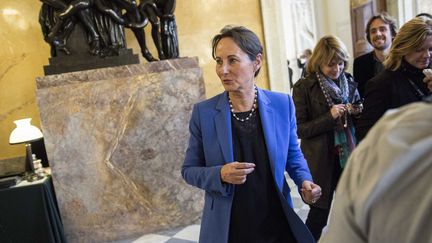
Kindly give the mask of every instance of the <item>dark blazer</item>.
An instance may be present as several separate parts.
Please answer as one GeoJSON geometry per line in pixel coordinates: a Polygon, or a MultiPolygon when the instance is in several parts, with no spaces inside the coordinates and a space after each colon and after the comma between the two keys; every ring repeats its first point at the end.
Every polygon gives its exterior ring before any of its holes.
{"type": "Polygon", "coordinates": [[[293,72],[292,68],[288,67],[289,80],[290,84],[290,89],[294,88],[293,87],[293,72]]]}
{"type": "Polygon", "coordinates": [[[370,129],[381,117],[387,110],[399,107],[417,101],[421,101],[421,99],[414,88],[409,82],[408,78],[414,82],[424,95],[428,95],[430,92],[423,81],[424,75],[421,70],[415,68],[404,62],[402,62],[403,67],[398,70],[394,71],[385,70],[376,76],[368,82],[366,89],[363,112],[356,124],[356,132],[358,140],[359,141],[364,138],[370,129]]]}
{"type": "MultiPolygon", "coordinates": [[[[317,78],[315,74],[309,74],[304,78],[299,80],[294,86],[293,93],[293,97],[296,109],[296,113],[298,130],[298,135],[301,140],[301,149],[306,159],[312,174],[315,183],[319,185],[322,189],[322,195],[318,201],[313,206],[325,209],[330,208],[330,204],[333,193],[331,187],[333,171],[338,164],[335,162],[334,143],[334,133],[337,122],[332,116],[324,95],[321,89],[317,78]]],[[[356,89],[357,83],[353,81],[351,74],[345,73],[347,77],[349,86],[349,100],[352,103],[360,99],[356,89]]]]}
{"type": "Polygon", "coordinates": [[[302,63],[301,59],[298,58],[297,60],[297,64],[298,68],[302,69],[301,70],[301,73],[300,78],[304,78],[307,74],[306,70],[307,68],[307,61],[306,61],[302,63]]]}
{"type": "MultiPolygon", "coordinates": [[[[193,110],[189,128],[190,132],[189,144],[182,168],[182,175],[187,183],[205,190],[205,203],[203,212],[199,242],[204,243],[212,242],[217,243],[227,242],[234,188],[233,184],[222,183],[220,176],[220,171],[223,165],[234,160],[230,109],[226,92],[195,105],[193,110]]],[[[300,189],[304,180],[312,180],[307,164],[299,147],[297,135],[294,105],[289,95],[258,89],[258,107],[272,172],[281,202],[283,208],[293,233],[299,242],[315,242],[306,227],[293,212],[289,186],[287,185],[284,175],[285,170],[300,189]]]]}
{"type": "Polygon", "coordinates": [[[353,73],[354,79],[358,84],[357,88],[359,93],[361,97],[364,97],[365,92],[366,84],[369,80],[375,76],[375,66],[377,62],[372,51],[372,52],[367,53],[354,59],[353,68],[353,73]]]}

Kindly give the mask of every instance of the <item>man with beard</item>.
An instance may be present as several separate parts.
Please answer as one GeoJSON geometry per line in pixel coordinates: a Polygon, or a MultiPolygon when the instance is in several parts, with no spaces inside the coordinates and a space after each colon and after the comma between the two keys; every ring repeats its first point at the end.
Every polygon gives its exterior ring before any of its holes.
{"type": "Polygon", "coordinates": [[[395,20],[385,12],[379,14],[371,17],[366,26],[366,37],[368,41],[372,46],[374,50],[359,57],[355,58],[353,66],[354,70],[353,71],[354,79],[358,84],[357,88],[361,97],[363,98],[367,81],[369,80],[383,70],[384,68],[382,63],[390,50],[391,44],[397,32],[397,28],[395,20]]]}

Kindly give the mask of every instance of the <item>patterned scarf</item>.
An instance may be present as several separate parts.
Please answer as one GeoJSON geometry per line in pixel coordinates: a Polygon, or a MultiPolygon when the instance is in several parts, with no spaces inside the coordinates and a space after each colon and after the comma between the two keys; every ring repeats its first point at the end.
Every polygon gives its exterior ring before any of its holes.
{"type": "MultiPolygon", "coordinates": [[[[341,118],[339,118],[334,132],[335,142],[335,147],[337,152],[339,156],[339,160],[341,168],[344,168],[349,156],[354,149],[356,143],[354,135],[354,127],[352,126],[351,117],[346,113],[343,117],[345,120],[345,126],[343,123],[341,118]]],[[[345,104],[349,103],[349,89],[348,82],[344,73],[341,74],[336,82],[339,82],[339,87],[335,82],[328,78],[324,76],[321,72],[317,72],[316,75],[318,79],[321,89],[326,99],[327,103],[330,108],[336,104],[345,104]]]]}

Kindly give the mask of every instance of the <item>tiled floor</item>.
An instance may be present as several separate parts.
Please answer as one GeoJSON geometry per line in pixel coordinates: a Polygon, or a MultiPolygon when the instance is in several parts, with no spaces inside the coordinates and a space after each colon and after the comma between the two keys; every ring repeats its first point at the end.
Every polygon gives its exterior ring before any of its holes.
{"type": "MultiPolygon", "coordinates": [[[[114,243],[194,243],[198,242],[200,226],[198,224],[194,225],[190,225],[183,228],[169,230],[152,234],[144,235],[136,239],[125,240],[121,241],[117,241],[114,243]]],[[[302,201],[296,187],[292,181],[288,179],[291,190],[291,196],[293,200],[294,204],[294,210],[304,222],[309,211],[309,207],[305,204],[302,201]]]]}

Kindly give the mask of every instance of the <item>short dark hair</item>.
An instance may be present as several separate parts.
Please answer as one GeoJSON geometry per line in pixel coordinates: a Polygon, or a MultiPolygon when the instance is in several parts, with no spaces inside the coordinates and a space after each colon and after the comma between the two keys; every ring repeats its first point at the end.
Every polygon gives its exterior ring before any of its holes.
{"type": "Polygon", "coordinates": [[[420,13],[415,16],[416,17],[422,17],[420,16],[431,18],[432,20],[432,15],[428,13],[420,13]]]}
{"type": "MultiPolygon", "coordinates": [[[[263,48],[259,39],[255,33],[245,27],[241,26],[233,26],[227,25],[221,30],[219,34],[215,35],[212,40],[212,55],[213,59],[216,59],[215,52],[217,45],[220,41],[222,39],[227,37],[232,39],[239,47],[243,51],[247,54],[250,60],[252,61],[256,60],[257,55],[263,53],[263,48]]],[[[260,68],[256,71],[254,76],[257,76],[260,70],[260,68]]]]}
{"type": "Polygon", "coordinates": [[[367,40],[371,45],[372,43],[370,37],[370,28],[373,21],[377,19],[380,19],[385,23],[389,25],[391,33],[393,38],[395,37],[397,33],[397,29],[396,20],[387,13],[386,12],[382,12],[378,14],[371,17],[367,23],[366,28],[366,36],[367,40]]]}

